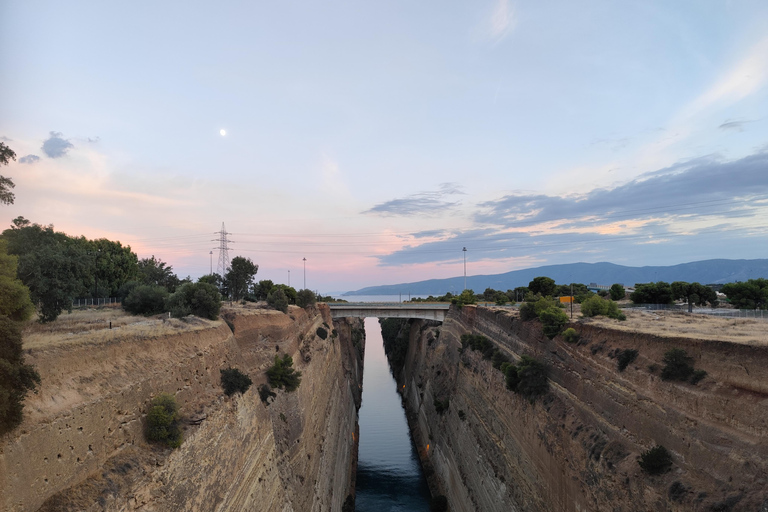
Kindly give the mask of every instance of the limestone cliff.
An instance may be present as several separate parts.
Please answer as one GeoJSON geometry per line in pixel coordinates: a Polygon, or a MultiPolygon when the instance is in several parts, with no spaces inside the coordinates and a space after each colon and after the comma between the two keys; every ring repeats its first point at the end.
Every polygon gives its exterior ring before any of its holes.
{"type": "Polygon", "coordinates": [[[663,338],[574,323],[582,341],[571,345],[558,337],[551,341],[542,335],[539,321],[521,322],[515,313],[472,306],[452,310],[442,326],[417,320],[410,321],[408,354],[398,380],[410,422],[433,492],[447,495],[452,511],[638,511],[729,510],[768,511],[768,348],[720,342],[663,338]],[[549,370],[550,392],[533,403],[506,389],[504,375],[478,352],[461,349],[460,336],[465,333],[483,334],[514,361],[525,354],[543,361],[549,370]],[[661,364],[663,353],[673,347],[683,348],[694,357],[695,366],[709,373],[699,385],[662,381],[648,366],[661,364]],[[664,445],[673,454],[674,468],[662,476],[648,476],[639,469],[638,455],[656,444],[664,445]],[[624,372],[617,371],[616,349],[637,349],[640,355],[624,372]],[[435,406],[435,400],[450,405],[441,414],[435,406]]]}
{"type": "Polygon", "coordinates": [[[76,340],[40,350],[31,350],[26,359],[37,367],[43,380],[40,393],[27,399],[26,417],[20,429],[0,440],[0,509],[12,511],[43,510],[194,510],[337,511],[352,492],[357,450],[356,421],[362,378],[362,349],[353,346],[350,323],[339,322],[334,332],[328,307],[320,305],[310,310],[290,307],[288,313],[250,307],[235,307],[222,310],[223,321],[209,322],[193,318],[194,328],[147,337],[121,337],[118,331],[107,342],[78,344],[76,340]],[[174,451],[164,450],[143,441],[143,420],[150,398],[161,392],[175,393],[186,421],[183,445],[174,451]],[[275,390],[277,395],[268,407],[261,401],[257,390],[276,354],[292,354],[295,368],[302,372],[302,383],[295,393],[275,390]],[[236,366],[255,381],[246,393],[226,397],[221,390],[219,369],[236,366]],[[318,327],[329,333],[321,338],[318,327]]]}

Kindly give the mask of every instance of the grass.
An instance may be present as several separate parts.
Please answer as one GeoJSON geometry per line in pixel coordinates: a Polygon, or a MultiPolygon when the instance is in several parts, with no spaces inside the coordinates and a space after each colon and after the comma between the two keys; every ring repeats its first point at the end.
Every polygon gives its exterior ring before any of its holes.
{"type": "Polygon", "coordinates": [[[645,333],[665,337],[682,337],[707,340],[724,341],[748,345],[763,346],[768,345],[768,322],[748,319],[721,318],[705,315],[691,315],[682,312],[664,311],[640,311],[624,310],[627,317],[626,321],[620,322],[600,317],[586,318],[582,320],[585,324],[602,325],[616,330],[645,333]]]}
{"type": "Polygon", "coordinates": [[[74,310],[71,314],[64,312],[56,321],[44,324],[33,321],[27,323],[23,331],[24,349],[43,349],[66,345],[100,344],[123,339],[152,338],[172,333],[202,329],[211,325],[210,321],[195,318],[191,321],[153,317],[132,316],[118,308],[104,307],[106,308],[74,310]]]}

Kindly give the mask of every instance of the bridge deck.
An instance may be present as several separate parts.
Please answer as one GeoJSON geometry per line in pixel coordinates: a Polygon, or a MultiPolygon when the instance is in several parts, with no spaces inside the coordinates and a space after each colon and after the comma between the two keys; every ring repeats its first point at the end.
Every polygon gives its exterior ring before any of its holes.
{"type": "Polygon", "coordinates": [[[370,317],[415,318],[443,321],[451,305],[444,303],[390,303],[382,302],[380,303],[328,303],[332,314],[334,318],[351,317],[355,317],[359,318],[370,317]]]}

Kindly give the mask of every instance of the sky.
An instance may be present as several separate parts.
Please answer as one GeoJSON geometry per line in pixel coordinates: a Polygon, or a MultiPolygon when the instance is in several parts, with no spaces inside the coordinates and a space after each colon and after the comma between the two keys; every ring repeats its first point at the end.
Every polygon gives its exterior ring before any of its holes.
{"type": "Polygon", "coordinates": [[[17,160],[0,171],[15,181],[16,204],[1,207],[3,229],[18,216],[72,235],[120,240],[143,258],[153,255],[170,264],[180,277],[198,277],[217,269],[222,223],[228,233],[229,257],[247,256],[260,266],[257,278],[328,292],[462,275],[465,256],[468,275],[499,273],[548,264],[607,261],[629,266],[668,265],[713,258],[765,258],[768,250],[768,5],[764,0],[516,1],[205,1],[136,2],[0,0],[0,140],[16,152],[17,160]]]}

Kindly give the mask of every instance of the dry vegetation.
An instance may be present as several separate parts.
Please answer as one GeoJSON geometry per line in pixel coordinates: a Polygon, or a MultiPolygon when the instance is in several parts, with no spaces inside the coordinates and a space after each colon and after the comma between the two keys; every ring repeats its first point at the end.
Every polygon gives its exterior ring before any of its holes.
{"type": "Polygon", "coordinates": [[[627,316],[627,320],[622,322],[602,317],[586,318],[579,319],[582,323],[602,325],[616,330],[647,333],[665,337],[682,337],[699,339],[725,341],[743,344],[760,345],[768,345],[768,322],[757,320],[733,318],[722,318],[706,315],[689,314],[684,312],[668,311],[624,310],[623,311],[627,316]]]}
{"type": "Polygon", "coordinates": [[[28,323],[23,331],[24,349],[37,349],[72,344],[98,344],[130,337],[131,339],[155,337],[171,333],[200,329],[210,325],[210,321],[192,317],[181,319],[166,318],[163,314],[152,317],[133,316],[116,307],[102,307],[104,308],[73,310],[71,314],[64,313],[54,322],[43,324],[33,321],[28,323]]]}

